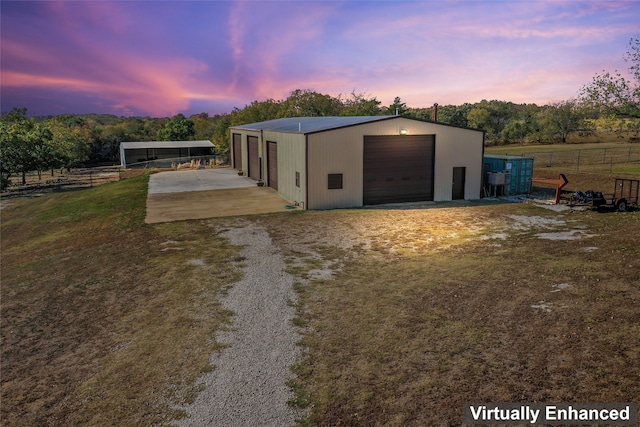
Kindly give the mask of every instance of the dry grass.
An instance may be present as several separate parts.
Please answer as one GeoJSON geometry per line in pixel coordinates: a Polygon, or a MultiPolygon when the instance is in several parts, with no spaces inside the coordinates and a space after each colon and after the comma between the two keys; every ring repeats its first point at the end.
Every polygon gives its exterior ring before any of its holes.
{"type": "MultiPolygon", "coordinates": [[[[530,205],[479,202],[439,204],[398,208],[297,212],[243,218],[266,227],[287,260],[291,272],[300,276],[297,325],[304,329],[304,357],[296,367],[296,404],[309,409],[301,425],[460,425],[464,401],[637,401],[640,391],[640,247],[638,240],[640,213],[555,212],[530,205]],[[579,240],[542,240],[538,234],[570,231],[582,236],[579,240]]],[[[181,415],[173,404],[192,400],[198,390],[195,379],[211,368],[208,356],[219,347],[213,337],[231,318],[218,303],[217,294],[239,277],[230,264],[240,252],[217,234],[234,220],[199,220],[156,225],[144,224],[147,176],[90,189],[9,201],[2,211],[1,415],[3,425],[165,425],[181,415]]],[[[603,178],[593,174],[584,180],[603,178]]]]}
{"type": "MultiPolygon", "coordinates": [[[[640,311],[640,245],[628,236],[636,236],[640,225],[640,213],[600,214],[591,211],[560,214],[531,205],[494,205],[403,210],[339,211],[290,216],[284,225],[279,217],[263,219],[273,230],[278,245],[293,259],[313,259],[310,270],[318,269],[318,260],[308,254],[314,252],[335,269],[333,279],[303,281],[297,286],[301,299],[297,324],[308,327],[302,343],[308,352],[295,369],[299,379],[292,384],[297,393],[295,404],[308,408],[309,414],[301,425],[415,425],[448,426],[461,424],[463,403],[470,401],[597,401],[636,401],[640,393],[640,311]],[[544,240],[537,233],[580,229],[585,234],[598,234],[578,240],[544,240]],[[536,219],[530,223],[516,224],[524,218],[536,219]],[[289,230],[304,230],[304,234],[291,234],[289,230]],[[568,283],[566,290],[553,286],[568,283]],[[309,241],[307,253],[301,247],[309,241]],[[502,241],[500,233],[510,236],[502,241]]],[[[308,271],[299,271],[302,277],[309,277],[308,271]]]]}
{"type": "Polygon", "coordinates": [[[171,405],[191,400],[196,392],[195,380],[209,367],[209,355],[217,347],[213,333],[230,318],[216,300],[217,291],[238,278],[226,261],[238,252],[217,236],[216,228],[196,222],[149,226],[143,223],[147,176],[86,190],[54,194],[32,199],[13,199],[2,211],[2,425],[28,426],[115,425],[151,425],[165,423],[179,414],[171,405]]]}
{"type": "Polygon", "coordinates": [[[487,147],[486,154],[505,154],[530,156],[534,157],[534,176],[542,178],[556,178],[562,173],[567,176],[569,183],[565,189],[573,191],[595,190],[607,193],[612,191],[616,177],[636,178],[640,177],[640,145],[631,143],[613,142],[606,143],[578,144],[532,145],[518,145],[498,147],[487,147]]]}

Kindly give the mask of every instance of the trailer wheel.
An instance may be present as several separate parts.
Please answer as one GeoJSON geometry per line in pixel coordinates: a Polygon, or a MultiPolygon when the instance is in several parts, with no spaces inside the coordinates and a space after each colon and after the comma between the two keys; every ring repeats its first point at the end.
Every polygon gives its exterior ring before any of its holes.
{"type": "Polygon", "coordinates": [[[627,203],[625,199],[621,199],[616,202],[616,207],[617,211],[621,212],[625,212],[627,209],[627,203]]]}

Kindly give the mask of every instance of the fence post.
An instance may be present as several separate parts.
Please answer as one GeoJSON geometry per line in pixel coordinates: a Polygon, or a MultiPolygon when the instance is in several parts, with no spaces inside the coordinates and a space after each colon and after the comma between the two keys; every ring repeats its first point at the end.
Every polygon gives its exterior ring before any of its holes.
{"type": "Polygon", "coordinates": [[[610,159],[610,176],[612,173],[613,157],[614,156],[611,156],[610,159]]]}
{"type": "Polygon", "coordinates": [[[92,176],[92,172],[89,172],[90,182],[90,187],[93,187],[92,176]]]}
{"type": "Polygon", "coordinates": [[[580,162],[580,158],[581,152],[582,151],[578,150],[577,163],[577,167],[576,172],[579,172],[580,162]]]}

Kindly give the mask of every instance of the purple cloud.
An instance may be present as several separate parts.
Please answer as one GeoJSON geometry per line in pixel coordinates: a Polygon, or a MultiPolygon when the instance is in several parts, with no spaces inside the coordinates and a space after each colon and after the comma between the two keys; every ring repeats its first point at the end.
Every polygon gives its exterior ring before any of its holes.
{"type": "Polygon", "coordinates": [[[465,1],[439,2],[183,2],[173,1],[27,2],[1,1],[1,110],[26,106],[34,114],[105,112],[113,114],[166,116],[178,113],[221,113],[259,99],[281,99],[297,88],[314,90],[336,96],[354,91],[368,93],[389,105],[396,95],[413,107],[496,99],[543,104],[576,96],[580,87],[604,69],[625,71],[627,66],[622,59],[629,38],[640,32],[640,13],[635,2],[557,2],[537,1],[495,2],[465,1]]]}

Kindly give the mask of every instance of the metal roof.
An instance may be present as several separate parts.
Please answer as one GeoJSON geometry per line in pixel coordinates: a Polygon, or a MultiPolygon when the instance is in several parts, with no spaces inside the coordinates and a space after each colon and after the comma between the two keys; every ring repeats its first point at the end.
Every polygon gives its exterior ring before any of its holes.
{"type": "Polygon", "coordinates": [[[285,132],[307,134],[372,122],[390,119],[401,116],[327,116],[325,117],[301,117],[285,118],[266,121],[236,126],[232,126],[231,129],[254,130],[259,131],[264,130],[285,132]]]}
{"type": "Polygon", "coordinates": [[[505,159],[507,160],[512,159],[516,159],[531,158],[533,157],[527,156],[516,155],[498,154],[489,154],[485,153],[484,156],[485,158],[496,159],[505,159]]]}
{"type": "Polygon", "coordinates": [[[199,140],[197,141],[149,141],[127,142],[122,142],[120,146],[124,149],[134,149],[157,148],[172,148],[205,147],[209,147],[213,148],[214,144],[210,141],[206,140],[199,140]]]}

